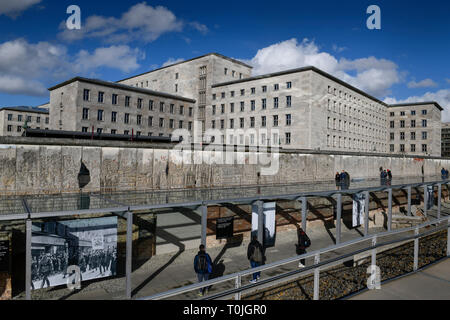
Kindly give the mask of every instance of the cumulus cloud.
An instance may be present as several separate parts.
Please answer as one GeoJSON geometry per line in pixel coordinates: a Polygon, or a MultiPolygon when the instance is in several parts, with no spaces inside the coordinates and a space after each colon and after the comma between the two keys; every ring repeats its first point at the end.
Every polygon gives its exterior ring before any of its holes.
{"type": "Polygon", "coordinates": [[[186,59],[181,58],[177,59],[171,58],[170,57],[167,61],[162,64],[162,67],[164,67],[174,64],[181,62],[182,62],[186,59]]]}
{"type": "Polygon", "coordinates": [[[108,43],[124,43],[139,40],[147,43],[155,40],[165,33],[181,31],[184,23],[178,19],[171,11],[162,6],[153,7],[143,2],[133,6],[119,18],[94,15],[87,17],[80,30],[71,30],[67,29],[63,21],[59,28],[64,30],[59,35],[63,40],[72,41],[90,38],[99,38],[108,43]]]}
{"type": "Polygon", "coordinates": [[[99,68],[104,67],[115,69],[125,72],[133,71],[139,67],[138,60],[143,59],[144,55],[140,50],[131,48],[125,45],[105,47],[96,49],[91,53],[85,50],[80,51],[74,55],[70,55],[66,47],[62,45],[57,45],[46,42],[30,43],[23,39],[17,39],[0,44],[0,92],[11,94],[20,94],[38,96],[46,96],[48,93],[45,87],[53,84],[58,81],[64,80],[75,75],[91,74],[99,68]]]}
{"type": "Polygon", "coordinates": [[[436,87],[437,85],[438,84],[431,79],[428,78],[418,82],[414,81],[409,82],[408,84],[408,88],[419,88],[436,87]]]}
{"type": "Polygon", "coordinates": [[[41,0],[1,0],[0,3],[0,15],[4,14],[5,15],[14,18],[18,17],[22,12],[26,10],[32,6],[41,2],[41,0]]]}
{"type": "Polygon", "coordinates": [[[209,30],[207,26],[198,22],[192,22],[188,24],[196,30],[203,34],[207,34],[209,30]]]}
{"type": "Polygon", "coordinates": [[[444,89],[434,92],[428,92],[420,96],[412,96],[402,100],[398,100],[393,97],[387,97],[384,101],[385,103],[390,104],[408,103],[421,102],[435,101],[439,103],[443,107],[444,111],[442,113],[442,120],[446,122],[450,121],[450,89],[444,89]]]}
{"type": "Polygon", "coordinates": [[[332,47],[333,51],[338,52],[336,53],[340,53],[348,49],[345,47],[340,47],[335,44],[332,47]]]}
{"type": "Polygon", "coordinates": [[[339,60],[331,54],[320,50],[318,46],[312,41],[305,39],[300,44],[296,38],[277,43],[262,49],[258,50],[257,54],[250,60],[242,60],[254,67],[253,72],[257,75],[306,66],[314,66],[341,79],[362,90],[374,95],[383,97],[390,93],[390,88],[395,84],[401,82],[402,76],[396,64],[389,60],[370,57],[352,60],[342,58],[339,60]]]}

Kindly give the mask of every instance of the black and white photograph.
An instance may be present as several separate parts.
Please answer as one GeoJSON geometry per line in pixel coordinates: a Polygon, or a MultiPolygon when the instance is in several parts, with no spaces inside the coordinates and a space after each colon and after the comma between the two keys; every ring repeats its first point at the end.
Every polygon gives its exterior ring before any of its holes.
{"type": "Polygon", "coordinates": [[[116,272],[117,250],[117,217],[105,217],[101,218],[60,221],[52,221],[32,224],[32,290],[40,289],[67,284],[69,276],[67,270],[69,266],[79,266],[81,274],[81,281],[114,276],[116,272]]]}

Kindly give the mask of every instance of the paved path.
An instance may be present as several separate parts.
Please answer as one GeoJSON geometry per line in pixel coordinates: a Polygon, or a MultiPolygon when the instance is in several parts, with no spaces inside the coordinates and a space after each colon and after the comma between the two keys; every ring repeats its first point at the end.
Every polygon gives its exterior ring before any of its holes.
{"type": "Polygon", "coordinates": [[[450,300],[450,259],[448,258],[443,261],[421,271],[381,285],[381,289],[377,290],[368,290],[349,299],[350,300],[450,300]]]}

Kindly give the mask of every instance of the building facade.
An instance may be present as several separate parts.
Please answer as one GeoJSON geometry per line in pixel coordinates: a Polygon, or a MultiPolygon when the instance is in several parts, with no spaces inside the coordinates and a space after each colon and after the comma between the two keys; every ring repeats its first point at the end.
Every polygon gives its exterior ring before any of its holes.
{"type": "Polygon", "coordinates": [[[351,151],[370,151],[383,153],[387,151],[386,136],[386,105],[382,102],[314,67],[306,67],[213,85],[211,106],[207,108],[207,128],[216,131],[212,136],[212,140],[219,143],[246,145],[277,145],[282,148],[351,151]]]}
{"type": "Polygon", "coordinates": [[[198,131],[203,133],[206,126],[206,116],[205,112],[206,106],[211,106],[212,85],[217,83],[250,77],[252,67],[241,62],[216,53],[209,54],[158,69],[142,74],[118,81],[119,83],[140,88],[144,88],[166,93],[178,95],[196,100],[195,112],[195,119],[202,123],[202,130],[198,131]]]}
{"type": "Polygon", "coordinates": [[[400,153],[418,155],[441,156],[441,112],[443,109],[437,102],[424,102],[422,103],[417,103],[390,105],[388,106],[389,120],[389,152],[394,153],[400,153]]]}
{"type": "Polygon", "coordinates": [[[55,130],[60,130],[103,133],[114,134],[158,136],[170,136],[174,130],[179,128],[193,130],[195,100],[165,93],[104,81],[77,77],[49,89],[50,93],[50,127],[55,130]]]}
{"type": "Polygon", "coordinates": [[[23,127],[26,121],[28,128],[39,129],[50,129],[50,124],[49,117],[48,104],[46,104],[35,108],[22,106],[18,107],[7,107],[0,109],[0,135],[5,136],[21,136],[23,132],[23,127]]]}
{"type": "Polygon", "coordinates": [[[442,123],[441,132],[441,156],[444,157],[450,157],[450,123],[442,123]]]}

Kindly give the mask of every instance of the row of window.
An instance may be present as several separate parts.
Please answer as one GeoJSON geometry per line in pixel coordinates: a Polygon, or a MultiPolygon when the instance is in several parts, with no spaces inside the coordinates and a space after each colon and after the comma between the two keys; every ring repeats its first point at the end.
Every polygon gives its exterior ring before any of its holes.
{"type": "MultiPolygon", "coordinates": [[[[97,110],[97,121],[105,121],[105,114],[104,110],[97,110]]],[[[83,108],[82,115],[82,120],[89,120],[89,108],[83,108]]],[[[143,125],[143,115],[136,115],[136,125],[143,125]]],[[[111,115],[111,119],[110,117],[112,123],[116,123],[117,119],[118,113],[112,110],[111,115]]],[[[124,123],[129,125],[130,121],[130,114],[125,112],[124,117],[124,123]]],[[[148,126],[153,126],[153,116],[148,116],[147,120],[148,126]]],[[[159,127],[163,128],[165,120],[164,118],[159,118],[159,127]]],[[[175,121],[174,119],[169,119],[169,128],[173,129],[175,121]]],[[[178,128],[183,128],[184,121],[179,119],[178,124],[178,128]]],[[[188,121],[188,129],[191,130],[192,128],[192,122],[188,121]]]]}
{"type": "Polygon", "coordinates": [[[364,111],[359,108],[350,106],[334,100],[328,99],[328,111],[338,113],[346,116],[355,118],[361,120],[373,122],[377,123],[381,126],[385,118],[380,116],[376,113],[364,111]]]}
{"type": "MultiPolygon", "coordinates": [[[[8,114],[7,116],[7,120],[10,121],[14,121],[14,117],[13,114],[8,114]]],[[[23,115],[19,115],[21,114],[17,115],[17,121],[19,122],[23,121],[23,115]]],[[[31,116],[26,116],[26,121],[28,122],[32,122],[33,117],[31,116]]],[[[42,117],[38,116],[36,118],[36,123],[41,123],[41,118],[42,117]]],[[[45,119],[45,124],[47,124],[49,123],[49,119],[47,116],[45,119]]]]}
{"type": "MultiPolygon", "coordinates": [[[[405,124],[406,124],[405,120],[400,120],[400,128],[405,128],[405,124]]],[[[410,125],[413,128],[417,127],[416,126],[416,120],[411,120],[410,125]]],[[[422,127],[427,127],[427,121],[428,120],[424,119],[422,121],[422,127]]],[[[390,128],[395,128],[395,121],[390,121],[390,128]]]]}
{"type": "MultiPolygon", "coordinates": [[[[416,132],[410,132],[410,140],[416,140],[416,132]]],[[[405,132],[400,132],[400,140],[405,140],[405,132]]],[[[427,132],[422,132],[422,140],[427,140],[427,132]]],[[[395,140],[395,135],[392,131],[390,134],[390,140],[395,140]]]]}
{"type": "Polygon", "coordinates": [[[357,134],[362,134],[367,136],[371,135],[378,138],[382,135],[385,137],[386,130],[373,129],[367,126],[359,125],[361,124],[353,123],[334,118],[328,117],[327,124],[327,128],[330,129],[357,134]]]}
{"type": "MultiPolygon", "coordinates": [[[[7,125],[7,132],[13,132],[13,127],[15,126],[11,125],[7,125]]],[[[16,132],[22,132],[22,126],[20,125],[16,127],[16,132]]],[[[39,130],[40,128],[41,127],[37,127],[35,128],[39,130]]],[[[45,130],[48,130],[48,128],[45,128],[45,130]]]]}
{"type": "MultiPolygon", "coordinates": [[[[398,149],[396,149],[400,152],[405,152],[405,144],[400,144],[398,149]]],[[[416,152],[416,146],[415,144],[411,144],[410,147],[410,152],[416,152]]],[[[422,151],[423,153],[427,153],[427,144],[422,144],[422,151]]],[[[390,152],[394,152],[396,151],[395,146],[396,145],[392,144],[390,146],[390,152]]]]}
{"type": "MultiPolygon", "coordinates": [[[[365,101],[360,99],[362,98],[357,98],[357,97],[350,94],[337,89],[338,88],[332,88],[329,84],[328,89],[328,93],[340,98],[344,99],[344,100],[356,103],[362,106],[362,104],[365,101]]],[[[371,102],[366,102],[367,106],[373,111],[380,113],[382,112],[382,107],[371,102]]]]}
{"type": "MultiPolygon", "coordinates": [[[[83,99],[85,101],[90,101],[90,90],[84,88],[83,99]]],[[[118,105],[118,94],[112,94],[111,101],[112,105],[118,105]]],[[[98,103],[104,103],[104,92],[98,92],[98,103]]],[[[175,104],[169,104],[169,113],[176,114],[176,108],[175,104]]],[[[130,107],[131,101],[131,96],[125,96],[125,107],[130,107]]],[[[154,100],[148,100],[148,109],[152,112],[154,109],[154,100]]],[[[143,104],[143,99],[138,97],[137,102],[137,108],[142,110],[143,104]]],[[[179,105],[178,112],[180,115],[184,115],[185,109],[183,105],[179,105]]],[[[160,112],[165,112],[165,102],[160,102],[159,108],[160,112]]],[[[193,108],[189,106],[188,113],[189,116],[193,116],[193,108]]]]}
{"type": "MultiPolygon", "coordinates": [[[[128,130],[124,130],[123,133],[125,135],[130,135],[130,132],[136,136],[141,136],[142,134],[142,132],[140,131],[136,131],[134,134],[133,131],[128,130]]],[[[101,128],[97,128],[96,127],[95,132],[100,133],[104,133],[105,129],[101,128]]],[[[82,127],[82,132],[91,132],[89,128],[87,127],[82,127]]],[[[117,129],[111,129],[110,132],[112,134],[119,134],[117,129]]],[[[153,132],[148,132],[148,136],[155,136],[153,132]]],[[[158,136],[164,136],[164,133],[158,133],[158,136]]],[[[169,134],[169,138],[173,135],[169,134]]]]}
{"type": "MultiPolygon", "coordinates": [[[[233,78],[234,77],[237,75],[237,72],[233,70],[231,70],[231,74],[233,78]]],[[[224,68],[224,75],[228,75],[228,70],[229,72],[228,68],[224,68]]],[[[243,76],[242,73],[239,73],[239,79],[242,79],[243,76]]]]}
{"type": "MultiPolygon", "coordinates": [[[[416,114],[416,110],[411,110],[410,112],[411,116],[415,116],[416,114]]],[[[401,111],[400,114],[400,116],[406,116],[406,112],[405,111],[401,111]]],[[[421,111],[422,115],[427,115],[427,110],[423,110],[421,111]]],[[[390,116],[393,117],[395,116],[395,112],[390,112],[390,116]]]]}
{"type": "Polygon", "coordinates": [[[340,136],[332,135],[327,135],[327,146],[329,147],[354,149],[355,150],[379,151],[383,151],[386,145],[380,142],[371,142],[366,140],[353,138],[349,138],[340,136]]]}
{"type": "MultiPolygon", "coordinates": [[[[280,104],[279,99],[280,98],[276,97],[274,98],[273,99],[273,104],[272,106],[274,109],[278,109],[280,104]]],[[[292,97],[290,96],[286,96],[285,105],[285,107],[289,107],[288,108],[292,106],[292,97]]],[[[261,98],[261,109],[266,111],[267,107],[267,99],[263,98],[262,100],[261,98]]],[[[251,100],[250,103],[250,110],[255,112],[256,108],[256,100],[251,100]]],[[[239,107],[240,112],[244,112],[245,110],[245,102],[241,100],[239,107]]],[[[229,112],[234,114],[235,110],[235,103],[230,103],[229,106],[229,112]]],[[[225,104],[221,104],[220,114],[225,114],[226,110],[225,109],[225,104]]],[[[216,105],[212,105],[212,115],[216,115],[217,111],[216,105]]]]}
{"type": "MultiPolygon", "coordinates": [[[[286,114],[285,117],[285,125],[287,126],[291,126],[292,122],[292,115],[290,114],[286,114]]],[[[272,118],[273,122],[273,127],[277,127],[279,124],[279,116],[274,114],[272,118]]],[[[267,125],[267,117],[265,116],[261,116],[261,127],[266,127],[267,125]]],[[[239,118],[239,128],[245,128],[245,118],[239,118]]],[[[229,129],[234,129],[235,127],[235,119],[229,119],[229,129]]],[[[255,117],[250,117],[250,128],[254,128],[255,126],[255,117]]],[[[220,124],[220,129],[225,129],[225,120],[223,119],[218,121],[220,124]]],[[[212,120],[211,125],[212,129],[216,129],[216,120],[212,120]]]]}
{"type": "MultiPolygon", "coordinates": [[[[274,84],[273,87],[273,91],[279,91],[280,87],[280,85],[278,84],[274,84]]],[[[291,89],[292,87],[292,82],[286,82],[286,89],[291,89]]],[[[265,85],[261,87],[261,91],[262,93],[266,93],[267,91],[267,86],[265,85]]],[[[250,92],[252,95],[256,94],[256,87],[252,87],[250,90],[250,92]]],[[[240,92],[240,96],[245,96],[245,89],[241,89],[240,92]]],[[[230,91],[230,96],[231,98],[235,97],[235,91],[230,91]]],[[[226,96],[226,93],[224,92],[221,93],[221,97],[223,100],[226,96]]],[[[216,100],[217,96],[218,95],[214,93],[212,96],[212,100],[216,100]]]]}
{"type": "MultiPolygon", "coordinates": [[[[256,146],[256,135],[252,133],[247,136],[240,134],[239,136],[231,135],[228,136],[228,144],[241,145],[245,145],[256,146]]],[[[265,146],[282,145],[282,140],[278,133],[275,133],[271,136],[265,133],[261,133],[260,138],[259,145],[265,146]]],[[[284,144],[289,146],[292,142],[292,137],[290,132],[286,132],[284,135],[284,144]]],[[[211,143],[216,142],[216,137],[211,135],[210,139],[211,143]]],[[[221,135],[221,143],[224,144],[225,142],[225,135],[221,135]]]]}

